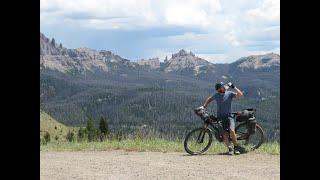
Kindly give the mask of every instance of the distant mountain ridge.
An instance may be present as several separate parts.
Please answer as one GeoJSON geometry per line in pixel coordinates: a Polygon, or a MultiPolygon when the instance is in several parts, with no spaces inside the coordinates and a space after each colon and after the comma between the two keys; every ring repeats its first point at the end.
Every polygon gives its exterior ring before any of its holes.
{"type": "Polygon", "coordinates": [[[247,57],[243,57],[236,61],[230,64],[234,65],[243,70],[246,69],[256,70],[260,69],[275,68],[280,67],[280,55],[273,53],[268,53],[264,55],[252,55],[247,57]]]}
{"type": "Polygon", "coordinates": [[[160,67],[160,63],[161,65],[159,58],[151,58],[146,60],[144,59],[138,60],[135,62],[141,66],[145,66],[148,69],[154,70],[152,69],[159,69],[160,67]]]}
{"type": "Polygon", "coordinates": [[[270,68],[271,69],[276,69],[280,67],[280,55],[272,53],[261,55],[255,55],[241,58],[233,63],[227,64],[219,64],[217,69],[217,64],[214,64],[204,59],[197,57],[194,53],[190,52],[189,53],[182,49],[178,52],[173,54],[170,59],[166,59],[164,62],[160,62],[159,58],[152,58],[145,60],[131,61],[113,53],[105,50],[97,51],[93,49],[86,48],[68,49],[61,44],[57,44],[54,39],[50,40],[44,34],[40,33],[40,68],[46,68],[56,70],[64,73],[69,72],[75,72],[82,73],[85,71],[93,72],[97,71],[106,73],[115,71],[136,70],[140,70],[142,69],[152,71],[159,71],[167,73],[176,73],[180,75],[183,75],[199,77],[203,79],[207,79],[213,76],[221,76],[228,77],[228,74],[233,73],[228,71],[230,66],[233,70],[237,68],[236,72],[243,72],[247,70],[253,71],[270,68]]]}
{"type": "Polygon", "coordinates": [[[86,48],[68,49],[62,46],[62,44],[56,44],[54,39],[50,40],[41,33],[40,36],[40,69],[46,68],[59,71],[64,73],[71,72],[84,73],[85,71],[94,72],[109,72],[115,70],[123,69],[123,70],[132,68],[133,69],[139,64],[133,63],[128,60],[117,55],[112,53],[113,52],[103,50],[99,51],[93,50],[95,49],[86,48]]]}

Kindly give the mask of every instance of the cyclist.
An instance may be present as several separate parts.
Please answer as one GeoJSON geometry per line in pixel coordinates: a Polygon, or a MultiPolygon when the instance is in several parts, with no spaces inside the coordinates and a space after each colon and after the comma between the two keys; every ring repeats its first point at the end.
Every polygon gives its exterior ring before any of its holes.
{"type": "Polygon", "coordinates": [[[240,154],[235,131],[235,121],[233,117],[231,115],[231,103],[233,98],[243,96],[243,93],[238,88],[234,86],[234,84],[230,82],[226,85],[222,82],[215,84],[216,93],[213,95],[208,97],[203,105],[204,108],[207,108],[208,104],[214,100],[216,101],[217,105],[217,118],[221,120],[223,129],[223,136],[224,142],[228,148],[228,154],[232,156],[233,153],[237,155],[240,154]],[[233,149],[232,146],[230,142],[229,141],[229,133],[234,147],[233,149]],[[235,90],[235,92],[231,91],[225,89],[229,87],[235,90]]]}

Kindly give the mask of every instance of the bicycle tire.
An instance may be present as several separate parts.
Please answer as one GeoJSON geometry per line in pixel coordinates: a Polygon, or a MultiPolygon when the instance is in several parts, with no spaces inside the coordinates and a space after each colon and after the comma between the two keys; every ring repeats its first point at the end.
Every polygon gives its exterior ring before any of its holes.
{"type": "Polygon", "coordinates": [[[210,129],[201,127],[202,128],[197,128],[188,133],[184,141],[184,148],[187,153],[191,155],[197,155],[205,153],[209,148],[210,147],[213,140],[213,137],[211,132],[210,129]],[[197,152],[193,152],[193,151],[189,149],[188,145],[188,141],[191,136],[194,133],[198,131],[201,131],[199,130],[204,130],[204,133],[207,133],[209,137],[209,139],[208,143],[201,151],[197,152]]]}
{"type": "MultiPolygon", "coordinates": [[[[260,135],[260,139],[258,143],[253,147],[251,149],[252,151],[259,148],[265,141],[265,134],[263,130],[260,125],[256,124],[256,131],[255,133],[257,133],[257,131],[260,135]]],[[[247,126],[247,123],[241,123],[243,124],[239,124],[235,129],[237,135],[237,132],[242,126],[247,126]]],[[[246,128],[248,127],[244,127],[246,128]]]]}

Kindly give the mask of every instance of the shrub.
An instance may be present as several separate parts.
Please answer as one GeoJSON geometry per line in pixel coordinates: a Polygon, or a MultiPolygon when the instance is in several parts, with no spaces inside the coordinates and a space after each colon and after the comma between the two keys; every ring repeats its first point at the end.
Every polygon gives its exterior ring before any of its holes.
{"type": "Polygon", "coordinates": [[[87,139],[87,130],[84,128],[80,127],[78,131],[78,141],[85,141],[83,140],[87,139]]]}
{"type": "Polygon", "coordinates": [[[46,132],[43,139],[44,141],[43,140],[44,144],[48,144],[46,143],[50,142],[50,136],[49,132],[46,132]]]}
{"type": "Polygon", "coordinates": [[[74,132],[72,131],[68,131],[66,138],[69,142],[73,142],[74,140],[74,132]]]}
{"type": "Polygon", "coordinates": [[[117,131],[116,131],[115,135],[115,139],[119,141],[120,141],[126,138],[126,137],[123,130],[121,129],[117,131]]]}
{"type": "Polygon", "coordinates": [[[99,128],[100,132],[104,134],[105,135],[107,135],[109,131],[108,129],[108,125],[106,119],[102,117],[101,116],[99,124],[99,128]]]}
{"type": "Polygon", "coordinates": [[[93,120],[90,118],[87,122],[86,131],[87,129],[88,135],[88,140],[89,142],[94,141],[97,139],[97,131],[95,127],[94,126],[93,120]]]}

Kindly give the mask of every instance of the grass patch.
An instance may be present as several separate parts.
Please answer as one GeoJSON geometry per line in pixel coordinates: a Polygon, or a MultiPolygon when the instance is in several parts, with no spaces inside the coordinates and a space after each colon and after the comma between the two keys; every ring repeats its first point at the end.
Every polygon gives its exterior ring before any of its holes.
{"type": "Polygon", "coordinates": [[[66,136],[69,130],[73,130],[75,128],[70,128],[59,122],[46,113],[44,111],[40,110],[40,138],[42,138],[46,131],[47,132],[50,134],[50,141],[55,142],[66,141],[66,136]]]}
{"type": "Polygon", "coordinates": [[[280,144],[276,142],[269,142],[271,143],[266,143],[261,145],[256,151],[256,152],[261,153],[266,153],[274,155],[280,155],[280,144]]]}
{"type": "MultiPolygon", "coordinates": [[[[40,145],[40,151],[100,151],[117,150],[121,149],[127,151],[144,151],[167,152],[184,152],[183,142],[177,141],[172,141],[156,138],[152,139],[127,139],[119,141],[115,140],[107,140],[103,142],[51,142],[46,145],[40,145]]],[[[258,149],[254,152],[263,153],[276,155],[280,155],[280,147],[279,143],[265,143],[258,149]]],[[[223,153],[227,151],[227,149],[224,144],[220,143],[213,142],[213,143],[207,153],[223,153]]]]}
{"type": "Polygon", "coordinates": [[[145,140],[139,139],[127,139],[119,141],[115,140],[106,140],[103,142],[58,142],[60,143],[55,142],[49,143],[46,145],[41,145],[40,148],[41,151],[100,151],[115,150],[120,149],[128,151],[151,151],[168,152],[166,151],[175,152],[179,152],[183,151],[183,145],[179,142],[160,139],[145,140]]]}

